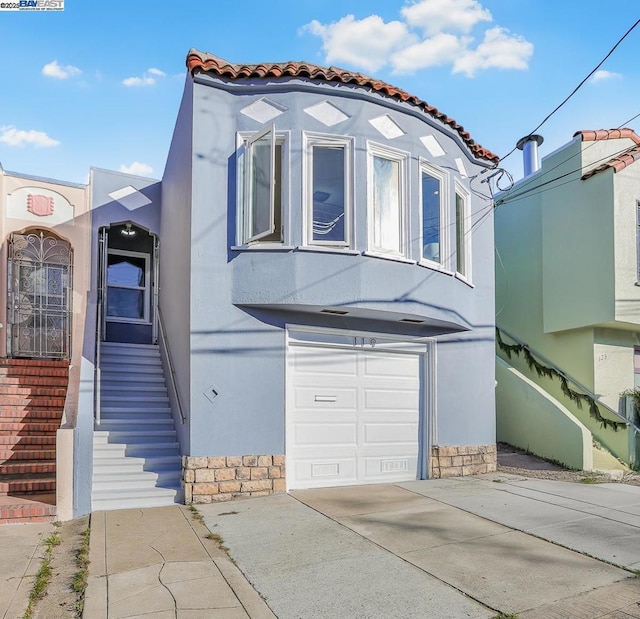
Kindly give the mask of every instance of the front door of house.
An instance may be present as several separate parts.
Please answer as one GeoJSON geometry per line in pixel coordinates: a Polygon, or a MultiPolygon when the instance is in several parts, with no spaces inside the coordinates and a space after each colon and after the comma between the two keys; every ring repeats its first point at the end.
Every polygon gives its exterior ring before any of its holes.
{"type": "Polygon", "coordinates": [[[140,227],[130,222],[101,229],[101,296],[102,336],[103,341],[145,344],[151,344],[156,342],[155,282],[157,274],[157,237],[140,227]]]}

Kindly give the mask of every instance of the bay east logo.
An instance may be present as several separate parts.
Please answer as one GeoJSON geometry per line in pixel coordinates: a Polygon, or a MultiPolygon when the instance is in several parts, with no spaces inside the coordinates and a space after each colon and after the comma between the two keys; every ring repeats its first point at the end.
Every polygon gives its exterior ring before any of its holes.
{"type": "Polygon", "coordinates": [[[64,0],[16,0],[6,1],[0,0],[0,11],[64,11],[64,0]]]}
{"type": "Polygon", "coordinates": [[[18,4],[20,9],[50,10],[63,10],[64,6],[64,0],[19,0],[18,4]]]}

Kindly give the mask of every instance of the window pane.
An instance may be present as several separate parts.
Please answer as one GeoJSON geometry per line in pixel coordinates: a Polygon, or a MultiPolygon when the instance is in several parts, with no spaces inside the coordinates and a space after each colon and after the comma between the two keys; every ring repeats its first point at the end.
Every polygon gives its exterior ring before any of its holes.
{"type": "Polygon", "coordinates": [[[439,179],[424,172],[422,174],[422,201],[423,235],[423,257],[436,262],[441,262],[440,249],[440,243],[441,227],[440,214],[441,184],[439,179]]]}
{"type": "Polygon", "coordinates": [[[271,154],[271,135],[267,134],[252,144],[251,151],[251,215],[249,236],[253,237],[259,234],[272,231],[271,210],[271,187],[272,181],[271,154]]]}
{"type": "Polygon", "coordinates": [[[464,200],[457,192],[455,201],[456,205],[456,269],[459,274],[466,275],[466,249],[465,242],[464,219],[464,200]]]}
{"type": "Polygon", "coordinates": [[[275,144],[275,151],[274,174],[274,209],[272,226],[271,227],[273,233],[261,236],[259,240],[270,242],[282,242],[282,144],[275,144]]]}
{"type": "Polygon", "coordinates": [[[373,160],[374,176],[374,188],[373,192],[374,206],[374,247],[384,250],[401,253],[400,217],[400,162],[374,156],[373,160]]]}
{"type": "Polygon", "coordinates": [[[108,287],[107,292],[107,315],[110,317],[115,317],[135,319],[144,319],[144,291],[128,289],[108,287]]]}
{"type": "Polygon", "coordinates": [[[312,174],[313,182],[312,193],[313,191],[312,237],[313,241],[340,242],[345,242],[345,206],[344,202],[345,188],[344,170],[345,160],[345,149],[341,147],[314,146],[312,150],[313,166],[312,174]]]}
{"type": "Polygon", "coordinates": [[[145,259],[131,256],[120,256],[111,254],[108,256],[107,277],[107,281],[108,285],[139,287],[145,285],[144,281],[145,275],[145,259]]]}

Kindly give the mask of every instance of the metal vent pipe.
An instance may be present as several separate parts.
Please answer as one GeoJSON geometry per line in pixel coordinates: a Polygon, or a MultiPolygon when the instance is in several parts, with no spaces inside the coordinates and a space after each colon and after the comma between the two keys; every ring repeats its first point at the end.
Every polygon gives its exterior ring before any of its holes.
{"type": "Polygon", "coordinates": [[[540,164],[538,154],[538,146],[542,144],[544,140],[541,135],[531,134],[520,139],[517,143],[517,148],[523,151],[523,158],[524,178],[534,173],[540,169],[540,164]]]}

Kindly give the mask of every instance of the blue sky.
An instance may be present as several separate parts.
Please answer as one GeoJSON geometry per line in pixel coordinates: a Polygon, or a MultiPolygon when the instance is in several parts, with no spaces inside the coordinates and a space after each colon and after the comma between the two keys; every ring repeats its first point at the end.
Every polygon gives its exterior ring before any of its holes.
{"type": "MultiPolygon", "coordinates": [[[[89,166],[128,170],[161,178],[185,78],[185,57],[191,46],[238,63],[302,60],[364,72],[411,92],[461,123],[479,143],[500,155],[505,155],[520,137],[530,132],[600,60],[640,15],[638,2],[621,2],[608,6],[594,0],[305,0],[222,2],[180,2],[65,0],[64,12],[0,12],[1,95],[0,100],[0,164],[7,170],[75,182],[86,182],[89,166]]],[[[540,154],[548,153],[570,140],[576,130],[618,127],[640,112],[640,25],[609,58],[597,80],[591,80],[540,131],[546,139],[540,154]]],[[[520,152],[503,163],[517,177],[521,176],[520,152]]],[[[640,117],[630,124],[640,132],[640,117]]]]}

